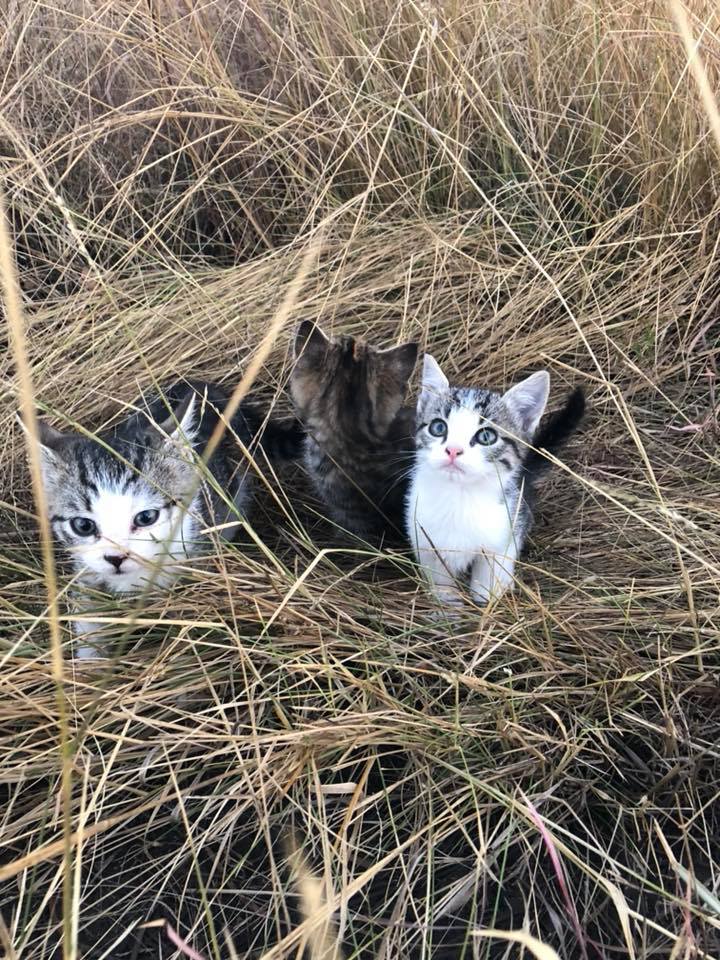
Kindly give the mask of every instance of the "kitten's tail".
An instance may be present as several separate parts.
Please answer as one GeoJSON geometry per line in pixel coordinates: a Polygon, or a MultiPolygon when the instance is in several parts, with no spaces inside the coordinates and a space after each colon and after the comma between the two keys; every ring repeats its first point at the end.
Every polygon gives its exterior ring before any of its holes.
{"type": "Polygon", "coordinates": [[[577,387],[569,395],[563,407],[552,413],[541,427],[533,442],[534,449],[529,451],[525,464],[525,471],[531,475],[536,475],[540,472],[549,468],[553,463],[543,455],[543,450],[555,454],[568,440],[579,424],[585,414],[586,404],[582,388],[577,387]]]}
{"type": "Polygon", "coordinates": [[[260,444],[270,457],[288,460],[298,459],[302,454],[305,436],[305,432],[299,421],[295,417],[282,420],[272,420],[268,421],[259,438],[260,444]]]}
{"type": "MultiPolygon", "coordinates": [[[[252,447],[261,446],[267,455],[274,459],[292,460],[297,459],[301,456],[303,449],[305,434],[303,427],[297,419],[291,418],[280,420],[272,419],[264,420],[255,408],[246,405],[242,407],[239,415],[242,419],[242,429],[239,435],[245,440],[244,433],[252,447]]],[[[237,428],[240,424],[233,424],[237,428]]]]}

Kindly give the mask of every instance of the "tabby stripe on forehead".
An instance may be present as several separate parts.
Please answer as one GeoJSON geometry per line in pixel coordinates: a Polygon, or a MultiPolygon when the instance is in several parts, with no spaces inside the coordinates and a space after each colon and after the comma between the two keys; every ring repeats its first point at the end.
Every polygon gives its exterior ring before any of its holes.
{"type": "MultiPolygon", "coordinates": [[[[81,485],[86,490],[98,496],[98,488],[94,481],[90,480],[84,459],[81,457],[77,460],[78,466],[78,473],[81,485]]],[[[91,504],[88,498],[83,491],[82,495],[88,510],[91,510],[91,504]]]]}

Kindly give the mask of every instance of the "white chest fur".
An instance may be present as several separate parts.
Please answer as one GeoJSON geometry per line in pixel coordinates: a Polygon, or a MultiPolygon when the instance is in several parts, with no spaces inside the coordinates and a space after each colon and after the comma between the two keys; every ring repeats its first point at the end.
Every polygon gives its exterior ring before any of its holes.
{"type": "Polygon", "coordinates": [[[419,558],[428,551],[440,555],[448,571],[456,575],[467,570],[479,555],[506,555],[512,548],[515,504],[508,502],[499,483],[492,476],[484,483],[465,484],[443,475],[437,469],[420,467],[415,474],[409,491],[407,509],[408,531],[419,558]]]}

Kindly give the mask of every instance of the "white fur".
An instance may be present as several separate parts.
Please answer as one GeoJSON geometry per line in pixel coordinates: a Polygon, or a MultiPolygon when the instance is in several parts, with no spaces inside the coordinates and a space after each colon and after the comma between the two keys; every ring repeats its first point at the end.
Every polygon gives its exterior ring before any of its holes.
{"type": "Polygon", "coordinates": [[[497,470],[494,465],[487,460],[484,447],[480,444],[470,445],[470,441],[478,428],[478,417],[475,411],[465,408],[453,408],[447,421],[448,429],[447,436],[443,439],[439,438],[430,448],[419,454],[420,465],[432,467],[431,475],[437,472],[444,481],[447,491],[453,491],[460,487],[490,484],[491,489],[498,484],[497,470]],[[457,467],[453,470],[446,470],[445,465],[448,459],[445,447],[459,447],[464,451],[457,461],[457,467]]]}
{"type": "MultiPolygon", "coordinates": [[[[70,551],[83,582],[102,584],[119,593],[139,592],[150,583],[162,588],[168,588],[178,575],[176,561],[192,553],[199,527],[189,511],[182,514],[180,506],[162,510],[154,526],[133,530],[132,519],[141,510],[156,506],[144,497],[121,493],[111,487],[100,488],[98,497],[93,498],[91,517],[98,525],[101,537],[86,544],[81,542],[70,551]],[[104,558],[104,554],[128,554],[118,574],[104,558]]],[[[102,625],[83,619],[73,621],[73,631],[80,640],[75,650],[76,659],[103,658],[104,637],[102,625]]],[[[76,612],[82,614],[82,600],[76,612]]]]}
{"type": "MultiPolygon", "coordinates": [[[[44,423],[40,423],[40,450],[44,479],[51,507],[56,503],[54,527],[76,569],[78,586],[99,587],[121,594],[138,593],[150,585],[168,588],[180,573],[178,561],[201,552],[199,539],[202,522],[201,499],[205,493],[204,485],[197,491],[192,504],[177,503],[169,498],[192,486],[194,455],[192,445],[199,429],[198,402],[194,392],[156,423],[142,406],[135,408],[140,443],[148,444],[148,475],[136,476],[116,470],[108,471],[100,457],[85,466],[93,480],[83,492],[82,500],[72,496],[72,484],[80,484],[75,458],[65,450],[66,437],[44,423]],[[81,517],[93,521],[96,529],[88,537],[80,537],[73,529],[73,519],[81,517]],[[158,510],[157,520],[149,526],[137,526],[134,521],[137,514],[149,510],[158,510]],[[162,462],[164,457],[183,461],[182,469],[170,469],[162,462]],[[108,559],[122,558],[119,572],[108,559]],[[172,489],[163,490],[166,479],[172,489]],[[162,483],[157,484],[156,471],[162,483]]],[[[73,631],[79,640],[74,654],[79,658],[99,657],[107,627],[88,620],[93,602],[79,593],[74,598],[73,631]]]]}
{"type": "Polygon", "coordinates": [[[73,631],[75,635],[80,638],[84,638],[90,635],[96,634],[96,643],[77,642],[74,652],[75,659],[89,659],[104,658],[99,649],[102,639],[99,634],[101,627],[89,621],[81,620],[77,620],[73,622],[73,631]]]}
{"type": "Polygon", "coordinates": [[[158,520],[151,527],[133,528],[133,517],[140,511],[161,506],[160,502],[148,502],[147,495],[120,492],[111,486],[103,486],[91,501],[92,510],[84,515],[94,520],[99,530],[99,536],[88,538],[88,542],[81,541],[71,548],[72,560],[87,578],[105,583],[115,592],[125,593],[141,590],[151,580],[159,586],[167,586],[175,577],[172,568],[172,561],[177,558],[187,556],[197,535],[197,525],[190,512],[183,513],[179,505],[160,509],[158,520]],[[104,556],[108,555],[127,555],[118,574],[104,556]]]}
{"type": "Polygon", "coordinates": [[[506,503],[499,480],[488,472],[481,478],[445,470],[430,459],[416,469],[408,494],[407,525],[416,556],[440,599],[446,603],[455,605],[461,602],[455,579],[471,569],[471,591],[475,600],[486,604],[491,597],[498,596],[512,583],[517,552],[514,540],[512,507],[506,503]]]}
{"type": "MultiPolygon", "coordinates": [[[[419,445],[407,500],[406,527],[418,560],[440,600],[452,606],[462,602],[455,578],[470,571],[470,592],[476,602],[483,604],[505,592],[513,584],[516,559],[523,544],[524,525],[519,522],[523,493],[514,478],[505,488],[496,463],[488,454],[489,447],[472,440],[478,429],[478,411],[455,402],[446,420],[447,434],[419,445]],[[454,463],[445,449],[454,449],[454,463]]],[[[549,375],[541,370],[508,390],[502,399],[506,409],[519,424],[524,435],[532,436],[543,414],[549,393],[549,375]]],[[[440,402],[449,389],[449,383],[435,359],[425,354],[417,414],[429,425],[434,417],[433,409],[443,409],[440,402]]]]}

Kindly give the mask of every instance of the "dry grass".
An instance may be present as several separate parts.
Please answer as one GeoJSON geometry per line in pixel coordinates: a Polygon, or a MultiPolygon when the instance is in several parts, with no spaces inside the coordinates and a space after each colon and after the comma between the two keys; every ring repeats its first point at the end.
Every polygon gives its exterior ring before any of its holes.
{"type": "Polygon", "coordinates": [[[289,323],[306,316],[389,343],[417,336],[464,381],[502,383],[542,363],[552,370],[556,395],[575,381],[586,385],[593,409],[580,438],[548,482],[532,551],[522,566],[522,589],[489,612],[472,611],[454,631],[440,626],[406,559],[337,550],[296,472],[261,487],[246,547],[221,549],[178,590],[132,611],[108,607],[108,617],[136,620],[116,658],[104,665],[65,662],[66,744],[53,682],[43,569],[21,432],[15,361],[1,358],[2,506],[0,601],[0,942],[10,958],[241,957],[483,958],[527,956],[542,943],[569,957],[720,957],[720,755],[720,472],[718,468],[718,155],[711,98],[720,78],[720,19],[711,0],[692,2],[683,34],[664,4],[472,3],[333,4],[178,0],[11,2],[4,7],[0,83],[0,152],[25,308],[27,349],[38,402],[52,417],[98,427],[146,384],[193,371],[238,384],[303,266],[299,297],[257,379],[256,390],[285,404],[289,323]],[[71,808],[62,802],[62,748],[71,762],[71,808]],[[70,816],[72,855],[63,859],[63,814],[70,816]]]}

